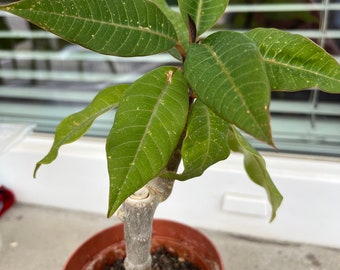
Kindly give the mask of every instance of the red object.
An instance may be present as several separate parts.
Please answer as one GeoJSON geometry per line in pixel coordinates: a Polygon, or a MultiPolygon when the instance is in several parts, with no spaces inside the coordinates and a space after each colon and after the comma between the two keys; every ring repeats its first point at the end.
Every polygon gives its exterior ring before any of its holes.
{"type": "MultiPolygon", "coordinates": [[[[182,258],[199,266],[204,270],[224,270],[223,262],[221,257],[213,243],[199,231],[188,226],[175,222],[164,220],[159,220],[155,219],[153,225],[152,250],[156,249],[160,247],[164,247],[177,253],[182,258]]],[[[76,270],[74,269],[85,270],[89,269],[96,270],[102,269],[107,264],[111,264],[118,259],[125,258],[125,245],[123,229],[123,224],[121,223],[112,227],[106,229],[93,236],[80,246],[69,259],[64,267],[64,270],[76,270]]]]}
{"type": "Polygon", "coordinates": [[[0,186],[0,217],[13,205],[15,201],[15,197],[12,191],[3,186],[0,186]]]}

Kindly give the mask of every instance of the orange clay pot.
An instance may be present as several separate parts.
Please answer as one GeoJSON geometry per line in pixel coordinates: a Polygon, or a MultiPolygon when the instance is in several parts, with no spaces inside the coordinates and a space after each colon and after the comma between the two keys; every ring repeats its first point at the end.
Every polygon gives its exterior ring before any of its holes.
{"type": "MultiPolygon", "coordinates": [[[[168,251],[176,253],[181,258],[198,266],[203,270],[224,270],[224,266],[221,257],[213,243],[205,236],[197,230],[182,224],[176,222],[156,219],[153,223],[153,231],[151,252],[161,247],[165,247],[168,251]]],[[[122,223],[106,229],[93,236],[80,246],[69,259],[65,265],[64,270],[102,270],[106,264],[111,265],[115,260],[125,258],[125,246],[123,226],[122,223]]]]}

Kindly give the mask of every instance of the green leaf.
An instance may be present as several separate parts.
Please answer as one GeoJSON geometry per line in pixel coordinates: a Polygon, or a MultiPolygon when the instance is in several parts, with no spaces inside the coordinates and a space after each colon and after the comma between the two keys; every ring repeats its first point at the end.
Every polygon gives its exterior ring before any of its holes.
{"type": "Polygon", "coordinates": [[[275,29],[265,29],[260,28],[249,31],[247,35],[256,42],[266,64],[267,71],[272,90],[278,90],[293,91],[315,87],[328,92],[335,93],[340,93],[340,65],[336,60],[323,49],[312,41],[300,35],[290,33],[275,29]]]}
{"type": "Polygon", "coordinates": [[[154,3],[158,6],[168,19],[173,25],[177,34],[178,40],[179,38],[179,42],[183,47],[184,49],[188,49],[189,43],[188,30],[186,25],[183,20],[183,18],[180,13],[177,12],[171,9],[168,5],[165,0],[148,0],[154,3]]]}
{"type": "Polygon", "coordinates": [[[15,14],[28,20],[42,28],[51,32],[69,41],[80,45],[94,51],[104,54],[123,56],[135,56],[155,54],[166,51],[176,45],[177,41],[176,33],[172,24],[157,6],[149,1],[145,0],[116,0],[112,1],[102,0],[60,0],[56,1],[46,0],[24,0],[0,8],[3,10],[15,14]]]}
{"type": "Polygon", "coordinates": [[[110,188],[109,209],[108,216],[112,215],[126,198],[139,189],[156,176],[165,168],[173,151],[176,147],[180,137],[184,129],[188,112],[188,95],[186,81],[181,71],[173,67],[161,67],[148,73],[136,81],[127,91],[123,98],[117,111],[113,127],[108,137],[106,149],[107,153],[108,167],[110,178],[110,188]]]}
{"type": "Polygon", "coordinates": [[[204,104],[198,100],[194,104],[188,121],[188,125],[185,140],[184,138],[182,149],[182,157],[185,170],[181,174],[167,173],[163,175],[163,177],[181,180],[185,180],[199,176],[210,166],[221,160],[225,159],[229,156],[230,152],[227,140],[228,123],[215,114],[204,104]]]}
{"type": "Polygon", "coordinates": [[[200,35],[212,27],[225,11],[226,8],[229,1],[227,0],[178,0],[178,3],[185,22],[188,22],[188,15],[194,21],[197,31],[197,35],[200,35]]]}
{"type": "Polygon", "coordinates": [[[269,104],[270,100],[270,90],[269,83],[262,58],[254,42],[246,36],[240,33],[228,31],[223,31],[212,34],[200,44],[192,44],[188,52],[186,60],[184,64],[184,73],[194,91],[201,100],[214,112],[222,118],[240,128],[258,139],[273,145],[272,140],[270,124],[269,104]]]}
{"type": "Polygon", "coordinates": [[[34,178],[36,175],[37,171],[42,164],[48,164],[52,162],[57,158],[58,152],[61,146],[67,144],[71,143],[75,141],[85,134],[91,126],[96,118],[108,111],[111,110],[117,106],[120,99],[124,92],[130,85],[117,85],[115,86],[111,86],[104,89],[98,93],[90,104],[84,109],[67,117],[60,122],[56,129],[54,141],[52,146],[50,150],[46,156],[36,164],[36,167],[34,171],[34,178]]]}
{"type": "Polygon", "coordinates": [[[272,207],[272,211],[271,222],[275,217],[278,209],[283,199],[282,195],[280,193],[273,182],[266,168],[265,162],[263,158],[246,140],[233,126],[229,126],[229,133],[228,140],[231,150],[243,153],[244,157],[244,166],[247,173],[251,180],[255,183],[263,187],[266,191],[270,202],[272,207]]]}

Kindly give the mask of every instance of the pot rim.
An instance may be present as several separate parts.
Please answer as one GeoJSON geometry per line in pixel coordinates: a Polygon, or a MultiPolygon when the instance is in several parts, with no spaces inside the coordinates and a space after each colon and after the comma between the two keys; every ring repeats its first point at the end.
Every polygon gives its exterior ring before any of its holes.
{"type": "MultiPolygon", "coordinates": [[[[224,270],[223,258],[212,241],[199,230],[188,225],[175,221],[164,219],[153,219],[153,225],[152,246],[159,246],[168,244],[178,252],[180,256],[185,258],[187,257],[190,262],[190,257],[202,257],[199,261],[204,261],[204,265],[209,265],[209,270],[224,270]],[[192,250],[194,255],[190,255],[192,250]],[[176,250],[178,247],[180,251],[176,250]]],[[[85,266],[95,256],[99,253],[104,250],[112,244],[118,245],[117,252],[122,253],[117,256],[121,258],[125,256],[124,224],[120,222],[114,225],[104,229],[94,234],[81,244],[71,255],[67,260],[63,270],[69,270],[80,269],[77,265],[81,265],[85,266]],[[107,234],[110,235],[110,239],[108,240],[107,234]],[[80,258],[78,256],[83,253],[80,258]]]]}

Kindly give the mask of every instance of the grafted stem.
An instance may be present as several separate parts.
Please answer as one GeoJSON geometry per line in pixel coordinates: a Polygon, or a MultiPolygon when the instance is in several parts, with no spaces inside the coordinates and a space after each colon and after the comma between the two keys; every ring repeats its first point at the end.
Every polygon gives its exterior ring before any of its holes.
{"type": "Polygon", "coordinates": [[[150,253],[152,232],[152,223],[155,211],[159,203],[165,200],[171,193],[173,185],[173,180],[170,180],[157,177],[152,180],[144,187],[129,197],[124,203],[119,211],[118,215],[124,223],[124,236],[126,244],[126,256],[124,264],[126,270],[151,270],[151,257],[150,253]]]}

